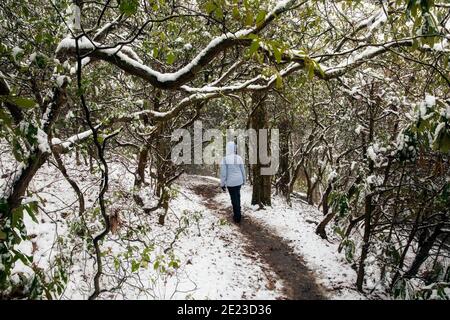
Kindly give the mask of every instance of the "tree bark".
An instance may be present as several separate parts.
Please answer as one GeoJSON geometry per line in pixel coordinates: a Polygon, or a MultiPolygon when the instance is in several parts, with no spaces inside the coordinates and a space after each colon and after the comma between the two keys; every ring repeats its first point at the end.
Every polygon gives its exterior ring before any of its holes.
{"type": "Polygon", "coordinates": [[[304,174],[306,179],[307,185],[307,201],[309,205],[314,205],[313,194],[315,186],[315,183],[313,183],[311,178],[309,174],[306,166],[304,166],[304,174]]]}
{"type": "Polygon", "coordinates": [[[142,199],[139,195],[139,191],[141,188],[143,183],[145,183],[145,169],[147,165],[148,159],[148,153],[149,149],[148,146],[143,146],[140,150],[138,156],[138,165],[136,170],[135,177],[134,185],[135,189],[133,195],[133,197],[135,201],[139,206],[143,206],[145,204],[144,203],[142,199]]]}
{"type": "MultiPolygon", "coordinates": [[[[26,165],[20,174],[16,179],[12,186],[9,194],[7,200],[8,207],[7,212],[0,212],[0,218],[2,219],[11,215],[12,211],[21,205],[22,199],[30,182],[38,170],[45,162],[50,154],[49,152],[44,152],[37,147],[34,147],[31,151],[30,155],[26,161],[26,165]]],[[[54,88],[52,98],[47,105],[48,111],[47,120],[43,125],[42,130],[47,134],[49,142],[51,139],[51,134],[52,126],[59,113],[60,108],[67,100],[65,89],[65,85],[60,88],[54,88]]]]}
{"type": "MultiPolygon", "coordinates": [[[[358,291],[363,292],[363,285],[365,274],[365,261],[367,257],[369,251],[371,232],[371,223],[373,207],[372,202],[373,199],[372,186],[365,197],[364,227],[363,242],[360,258],[356,283],[358,291]]],[[[368,143],[372,143],[374,136],[374,128],[375,124],[374,117],[374,110],[372,105],[369,105],[368,111],[369,113],[369,126],[368,143]]],[[[364,148],[364,156],[368,163],[368,175],[372,175],[374,172],[375,165],[372,159],[366,157],[367,149],[368,148],[364,148]]]]}
{"type": "Polygon", "coordinates": [[[289,142],[290,138],[289,121],[283,120],[280,124],[280,165],[279,163],[280,177],[278,183],[278,189],[283,197],[289,202],[290,201],[290,197],[291,191],[290,193],[289,183],[291,178],[289,165],[290,147],[289,142]]]}
{"type": "Polygon", "coordinates": [[[267,129],[268,125],[267,114],[265,106],[265,95],[261,92],[254,92],[252,96],[253,103],[256,107],[250,116],[250,127],[256,131],[257,135],[257,145],[255,149],[257,152],[257,163],[252,165],[252,172],[253,188],[251,205],[258,205],[261,207],[268,205],[269,207],[271,204],[271,176],[267,175],[261,175],[261,170],[262,166],[259,155],[260,154],[259,145],[260,138],[258,133],[260,129],[267,129]]]}
{"type": "Polygon", "coordinates": [[[365,197],[365,204],[364,225],[364,229],[363,242],[359,264],[357,279],[356,284],[358,289],[361,293],[363,290],[363,285],[365,274],[365,261],[367,257],[369,249],[370,242],[371,228],[371,219],[373,207],[372,204],[372,195],[370,194],[365,197]]]}

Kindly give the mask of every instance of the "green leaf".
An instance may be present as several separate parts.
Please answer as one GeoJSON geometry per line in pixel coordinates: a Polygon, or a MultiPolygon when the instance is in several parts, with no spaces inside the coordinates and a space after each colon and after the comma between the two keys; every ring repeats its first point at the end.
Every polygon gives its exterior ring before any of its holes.
{"type": "Polygon", "coordinates": [[[118,258],[116,257],[114,257],[114,267],[116,271],[118,271],[120,267],[120,262],[118,258]]]}
{"type": "Polygon", "coordinates": [[[311,62],[308,66],[308,79],[311,80],[313,79],[314,75],[315,67],[314,69],[314,64],[312,63],[311,62]]]}
{"type": "Polygon", "coordinates": [[[134,260],[131,261],[132,266],[131,270],[132,272],[136,272],[139,268],[140,267],[140,263],[134,260]]]}
{"type": "Polygon", "coordinates": [[[40,54],[37,54],[35,59],[34,62],[40,69],[44,69],[47,65],[47,59],[44,55],[40,54]]]}
{"type": "Polygon", "coordinates": [[[280,74],[278,73],[277,72],[276,79],[276,87],[277,89],[281,89],[283,86],[283,80],[280,74]]]}
{"type": "Polygon", "coordinates": [[[7,236],[8,235],[4,232],[0,230],[0,240],[6,240],[7,236]]]}
{"type": "Polygon", "coordinates": [[[251,40],[259,39],[259,36],[257,34],[251,33],[249,34],[248,35],[243,37],[245,39],[253,39],[251,40]]]}
{"type": "Polygon", "coordinates": [[[159,49],[155,47],[156,48],[153,48],[152,54],[153,58],[157,58],[158,57],[159,49]]]}
{"type": "Polygon", "coordinates": [[[19,260],[20,259],[24,264],[28,266],[30,264],[31,260],[29,256],[25,255],[22,253],[18,251],[13,249],[12,251],[15,255],[13,259],[15,261],[19,260]]]}
{"type": "Polygon", "coordinates": [[[264,22],[267,12],[264,10],[260,10],[262,11],[259,11],[256,17],[256,25],[258,26],[263,22],[264,22]]]}
{"type": "Polygon", "coordinates": [[[241,16],[239,10],[237,6],[235,6],[234,8],[233,6],[232,15],[235,20],[240,20],[241,16]]]}
{"type": "Polygon", "coordinates": [[[12,228],[15,228],[18,224],[23,218],[23,207],[19,207],[15,209],[14,208],[12,215],[12,219],[11,224],[12,228]]]}
{"type": "Polygon", "coordinates": [[[175,60],[175,54],[172,52],[170,52],[167,56],[167,63],[169,64],[173,64],[175,60]]]}
{"type": "Polygon", "coordinates": [[[251,44],[249,50],[248,55],[251,57],[258,49],[260,45],[260,43],[258,39],[254,39],[251,44]]]}
{"type": "Polygon", "coordinates": [[[340,238],[344,238],[344,234],[345,235],[343,230],[337,226],[334,228],[334,232],[338,235],[342,237],[340,238]]]}
{"type": "Polygon", "coordinates": [[[281,56],[282,58],[281,51],[275,46],[273,46],[273,53],[275,58],[277,62],[277,63],[281,63],[281,56]]]}
{"type": "Polygon", "coordinates": [[[33,99],[20,97],[14,96],[9,96],[8,98],[7,96],[7,101],[20,107],[26,109],[30,109],[34,107],[36,103],[33,99]]]}
{"type": "Polygon", "coordinates": [[[417,50],[419,46],[419,41],[418,43],[417,39],[414,39],[412,43],[412,47],[411,45],[412,51],[413,51],[417,50]]]}
{"type": "Polygon", "coordinates": [[[320,64],[315,61],[313,62],[314,64],[315,71],[319,71],[319,72],[323,78],[325,75],[325,73],[323,69],[320,65],[320,64]]]}
{"type": "Polygon", "coordinates": [[[139,6],[139,0],[122,0],[120,3],[119,8],[120,12],[125,15],[130,16],[136,13],[139,6]]]}
{"type": "MultiPolygon", "coordinates": [[[[1,109],[0,110],[0,119],[6,126],[11,127],[12,123],[12,120],[11,116],[10,116],[1,109]]],[[[1,125],[0,127],[1,129],[1,125]]]]}
{"type": "Polygon", "coordinates": [[[251,11],[247,11],[245,19],[245,25],[249,26],[253,25],[254,17],[252,12],[251,11]]]}
{"type": "Polygon", "coordinates": [[[29,124],[26,133],[26,138],[28,142],[32,145],[36,144],[37,142],[37,138],[38,128],[32,124],[29,124]]]}
{"type": "Polygon", "coordinates": [[[31,218],[34,222],[38,223],[38,221],[35,215],[36,212],[37,214],[38,209],[37,202],[32,202],[26,205],[25,204],[25,208],[27,212],[31,218]]]}
{"type": "Polygon", "coordinates": [[[98,143],[102,144],[104,142],[104,138],[103,135],[98,135],[97,138],[98,143]]]}
{"type": "Polygon", "coordinates": [[[217,6],[215,2],[214,1],[211,1],[207,2],[207,3],[205,7],[206,12],[209,14],[210,14],[216,10],[217,6]]]}
{"type": "Polygon", "coordinates": [[[12,152],[14,156],[17,161],[21,162],[23,161],[22,150],[22,149],[19,142],[16,137],[13,137],[12,146],[12,152]]]}
{"type": "Polygon", "coordinates": [[[410,7],[410,11],[409,11],[412,17],[416,18],[418,13],[418,7],[419,7],[416,1],[417,0],[410,0],[409,4],[408,5],[409,9],[410,7]]]}
{"type": "Polygon", "coordinates": [[[223,11],[221,7],[219,6],[217,6],[216,10],[214,12],[216,17],[220,20],[224,19],[223,18],[223,11]]]}

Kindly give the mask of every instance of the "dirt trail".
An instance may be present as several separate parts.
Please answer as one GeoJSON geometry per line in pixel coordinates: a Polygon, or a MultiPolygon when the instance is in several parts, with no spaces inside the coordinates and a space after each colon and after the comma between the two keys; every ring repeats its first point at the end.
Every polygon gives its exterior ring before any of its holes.
{"type": "MultiPolygon", "coordinates": [[[[244,236],[247,241],[244,244],[245,250],[250,254],[256,254],[283,280],[284,286],[283,291],[288,299],[299,300],[308,300],[325,299],[321,289],[317,284],[313,275],[300,257],[296,255],[284,239],[272,233],[254,219],[252,219],[243,212],[243,217],[241,223],[238,227],[240,231],[244,236]]],[[[199,184],[195,184],[191,186],[192,190],[203,197],[203,203],[207,208],[220,215],[227,217],[231,222],[231,204],[227,203],[220,203],[215,200],[215,196],[222,190],[214,183],[206,179],[199,184]]]]}

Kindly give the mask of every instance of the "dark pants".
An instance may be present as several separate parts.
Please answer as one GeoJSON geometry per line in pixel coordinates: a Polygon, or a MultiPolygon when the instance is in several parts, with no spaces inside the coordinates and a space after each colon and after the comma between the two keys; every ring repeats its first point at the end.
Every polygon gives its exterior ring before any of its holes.
{"type": "Polygon", "coordinates": [[[241,214],[240,197],[240,192],[241,186],[235,186],[233,187],[227,187],[228,191],[230,195],[233,208],[233,220],[236,222],[240,222],[241,218],[241,214]]]}

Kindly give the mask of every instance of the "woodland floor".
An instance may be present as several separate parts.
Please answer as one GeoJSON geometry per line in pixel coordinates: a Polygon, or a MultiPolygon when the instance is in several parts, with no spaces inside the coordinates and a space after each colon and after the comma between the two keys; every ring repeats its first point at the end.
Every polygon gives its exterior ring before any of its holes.
{"type": "MultiPolygon", "coordinates": [[[[343,255],[337,252],[339,240],[329,228],[329,241],[324,240],[315,234],[315,228],[324,215],[316,208],[305,203],[298,197],[293,197],[291,207],[279,195],[273,194],[272,206],[261,209],[251,205],[251,186],[246,185],[241,190],[241,204],[243,216],[240,226],[233,223],[231,204],[228,194],[219,188],[219,179],[212,176],[182,175],[176,182],[165,225],[158,225],[158,214],[141,216],[130,195],[134,185],[134,176],[126,163],[110,163],[110,189],[108,197],[115,195],[114,202],[110,206],[110,210],[119,210],[123,221],[132,226],[149,226],[142,236],[150,244],[155,246],[150,258],[163,257],[163,263],[169,258],[164,249],[170,246],[181,267],[170,273],[161,273],[150,265],[131,272],[130,259],[139,260],[141,249],[136,242],[136,251],[127,261],[121,258],[128,252],[127,238],[120,238],[125,232],[125,225],[122,233],[111,234],[101,247],[107,254],[105,258],[105,275],[102,280],[103,287],[108,288],[115,286],[119,274],[114,266],[115,257],[123,260],[122,265],[128,272],[129,279],[117,290],[103,294],[100,298],[107,299],[333,299],[372,299],[387,298],[382,291],[369,295],[363,295],[355,290],[356,273],[343,255]]],[[[22,242],[19,249],[29,255],[33,255],[35,263],[44,270],[50,270],[56,258],[60,255],[72,257],[71,264],[67,268],[68,282],[61,299],[86,299],[92,291],[92,281],[95,263],[83,247],[85,242],[71,230],[78,224],[78,212],[76,196],[58,170],[52,164],[45,164],[30,184],[30,192],[42,200],[37,217],[39,221],[35,222],[26,214],[24,218],[28,233],[33,236],[31,242],[22,242]],[[60,246],[56,239],[65,240],[60,246]]],[[[74,157],[66,157],[69,176],[77,176],[85,197],[87,210],[93,210],[98,194],[98,177],[93,176],[84,164],[77,165],[74,157]]],[[[152,197],[151,185],[139,193],[149,206],[154,206],[158,199],[152,197]]],[[[8,169],[13,160],[0,158],[0,163],[8,169]]],[[[27,268],[18,262],[16,272],[28,272],[27,268]]],[[[377,278],[377,274],[368,269],[368,279],[377,278]]]]}
{"type": "MultiPolygon", "coordinates": [[[[258,222],[245,214],[243,210],[241,223],[237,226],[245,242],[241,244],[248,254],[257,254],[260,259],[266,264],[265,268],[269,268],[282,280],[283,284],[282,290],[287,299],[312,300],[325,299],[322,288],[317,284],[313,272],[307,268],[302,257],[298,256],[284,239],[276,235],[258,222]]],[[[215,182],[205,179],[198,184],[191,186],[191,189],[203,199],[203,205],[219,216],[226,216],[230,223],[232,223],[231,207],[214,199],[220,194],[221,190],[215,182]]]]}

